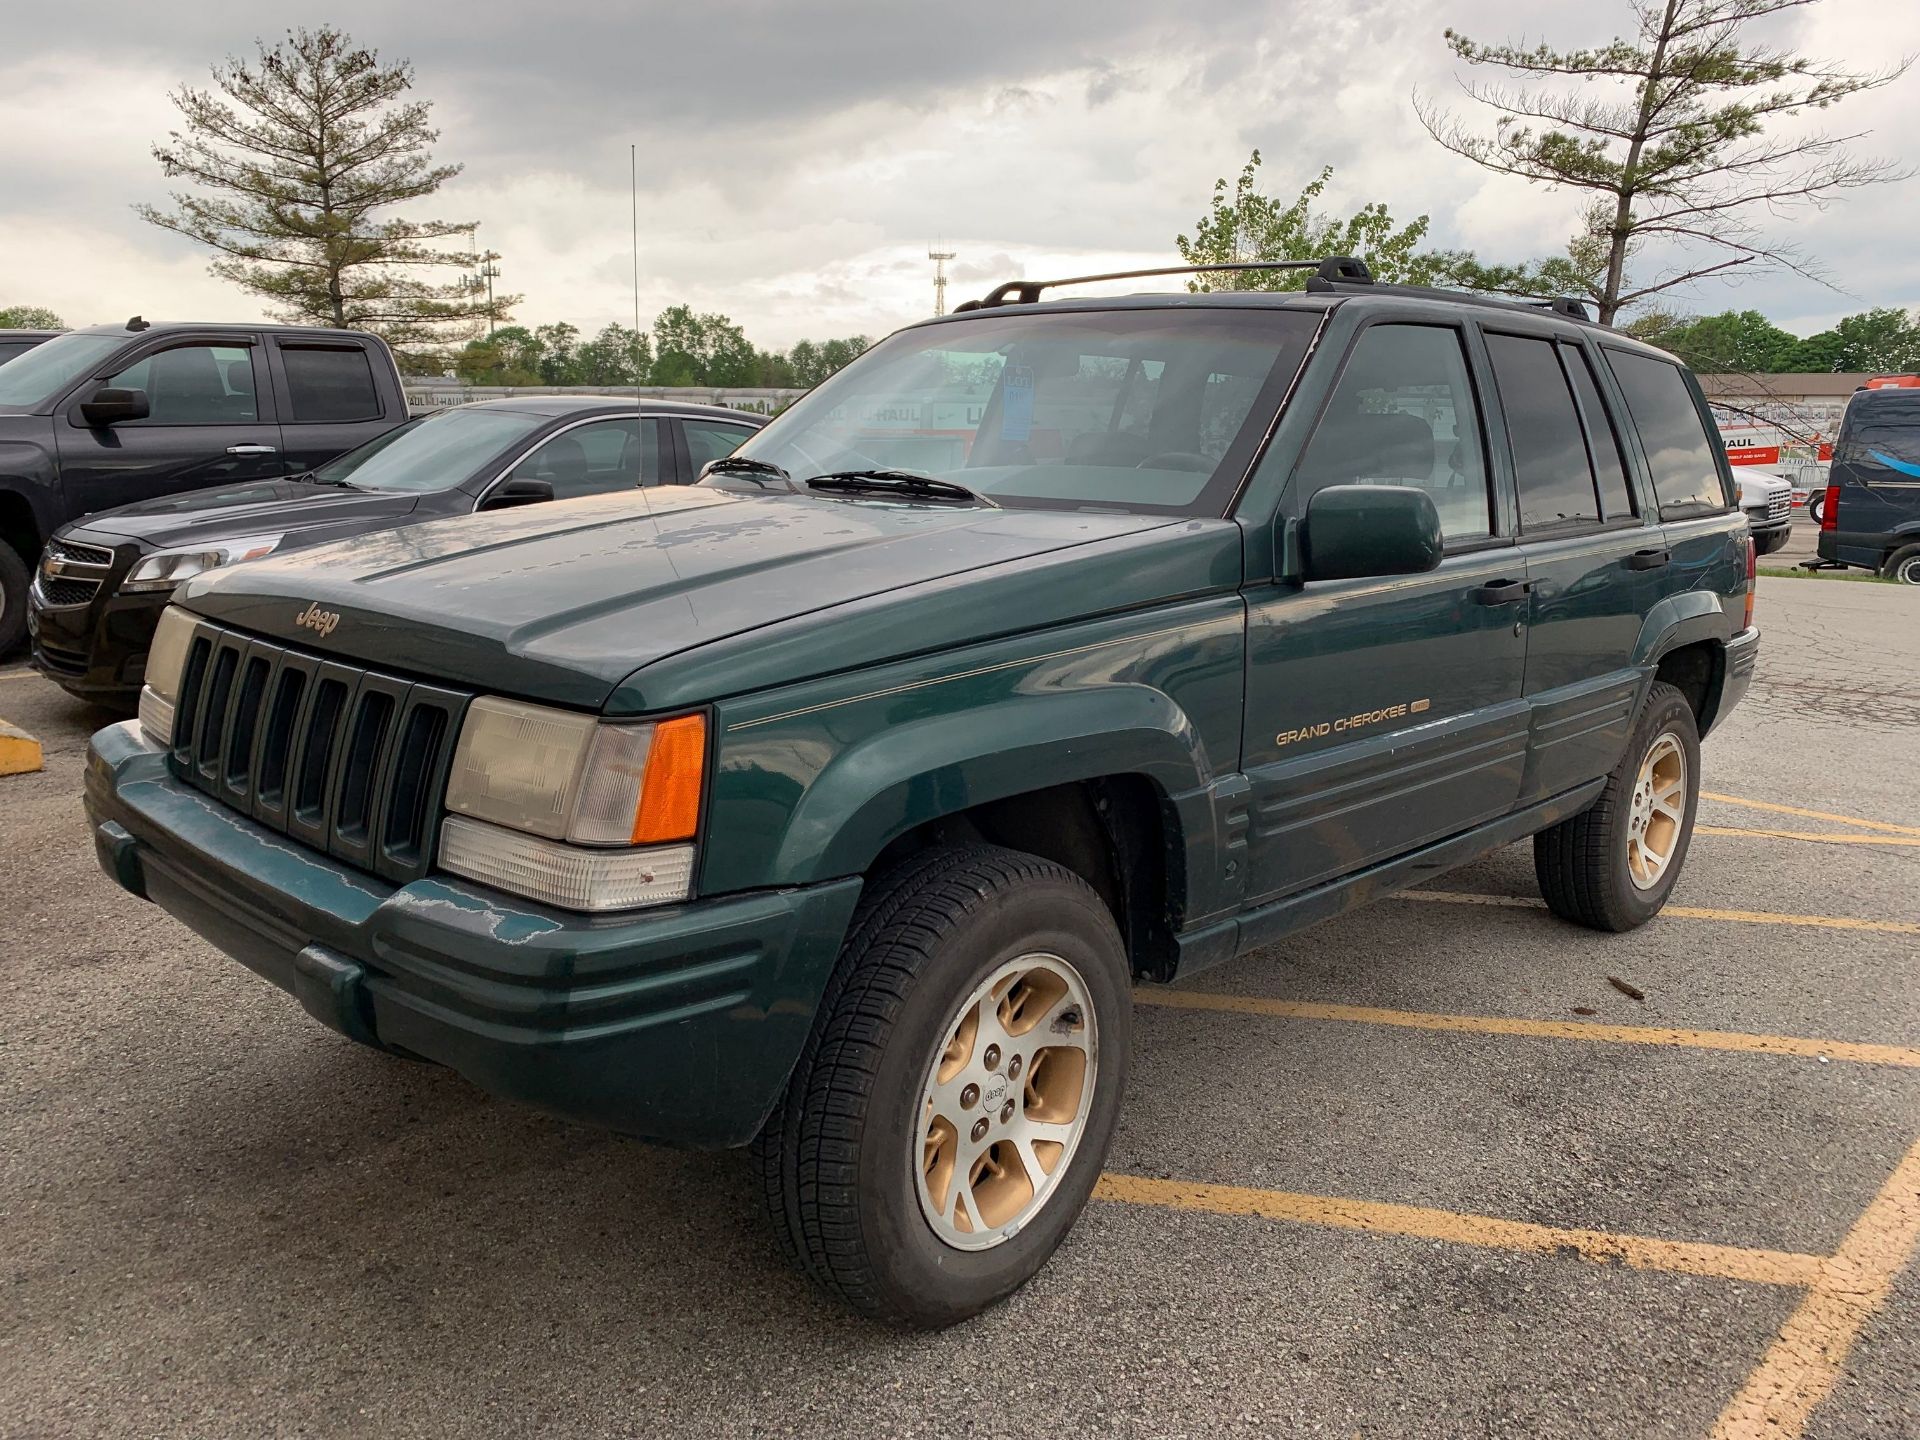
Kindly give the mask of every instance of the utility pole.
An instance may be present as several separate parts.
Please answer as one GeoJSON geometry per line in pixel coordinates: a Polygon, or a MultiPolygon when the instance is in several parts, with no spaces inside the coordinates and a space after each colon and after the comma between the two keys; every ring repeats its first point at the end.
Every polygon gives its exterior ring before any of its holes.
{"type": "Polygon", "coordinates": [[[946,262],[957,257],[955,251],[929,248],[928,258],[935,262],[934,290],[935,296],[935,315],[940,316],[946,313],[946,293],[947,279],[944,267],[946,262]]]}
{"type": "Polygon", "coordinates": [[[470,249],[475,252],[479,267],[474,277],[474,287],[477,292],[484,285],[487,298],[488,337],[494,335],[496,323],[493,305],[493,281],[502,274],[494,262],[500,257],[492,252],[479,252],[477,245],[477,227],[469,227],[470,249]]]}

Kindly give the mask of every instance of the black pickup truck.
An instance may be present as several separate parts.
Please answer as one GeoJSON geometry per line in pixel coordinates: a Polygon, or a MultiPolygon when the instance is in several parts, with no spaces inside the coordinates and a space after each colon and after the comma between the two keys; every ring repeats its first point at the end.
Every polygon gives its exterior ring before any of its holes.
{"type": "Polygon", "coordinates": [[[82,515],[177,491],[306,471],[383,433],[408,418],[400,377],[386,344],[368,333],[259,324],[146,323],[137,317],[122,327],[95,327],[55,336],[0,367],[0,655],[12,650],[25,634],[29,580],[47,537],[59,526],[82,515]]]}

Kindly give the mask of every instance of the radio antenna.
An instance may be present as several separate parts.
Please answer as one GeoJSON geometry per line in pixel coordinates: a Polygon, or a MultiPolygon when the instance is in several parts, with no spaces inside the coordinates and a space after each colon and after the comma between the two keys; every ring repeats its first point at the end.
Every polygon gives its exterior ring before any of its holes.
{"type": "Polygon", "coordinates": [[[644,379],[638,370],[638,338],[640,331],[640,279],[638,237],[637,164],[637,144],[630,144],[630,182],[633,306],[635,343],[630,350],[635,367],[636,434],[638,438],[639,415],[644,403],[641,389],[644,379]]]}

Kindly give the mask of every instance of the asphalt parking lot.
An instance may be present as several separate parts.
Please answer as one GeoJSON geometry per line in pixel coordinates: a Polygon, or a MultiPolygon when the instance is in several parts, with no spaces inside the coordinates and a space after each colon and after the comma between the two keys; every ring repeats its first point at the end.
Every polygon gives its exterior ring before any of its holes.
{"type": "Polygon", "coordinates": [[[1702,827],[1668,914],[1625,938],[1576,931],[1539,910],[1528,848],[1516,848],[1138,1004],[1134,1082],[1101,1193],[1050,1268],[1007,1306],[940,1336],[899,1336],[853,1320],[812,1295],[762,1236],[744,1158],[657,1151],[494,1102],[453,1075],[358,1049],[97,872],[77,794],[86,734],[104,719],[10,662],[0,670],[0,713],[46,742],[46,772],[0,780],[0,1137],[0,1433],[11,1435],[1131,1434],[1136,1435],[1914,1437],[1920,1428],[1920,891],[1920,591],[1773,579],[1760,588],[1765,646],[1754,694],[1707,746],[1702,827]]]}

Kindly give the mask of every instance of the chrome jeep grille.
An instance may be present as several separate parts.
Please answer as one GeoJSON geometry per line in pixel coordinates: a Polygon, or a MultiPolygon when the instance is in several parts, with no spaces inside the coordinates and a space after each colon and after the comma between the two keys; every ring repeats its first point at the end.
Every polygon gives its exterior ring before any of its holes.
{"type": "Polygon", "coordinates": [[[190,643],[173,724],[172,768],[180,778],[252,819],[359,868],[402,883],[425,874],[431,861],[447,770],[467,693],[333,661],[202,621],[190,643]]]}

